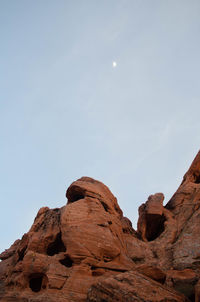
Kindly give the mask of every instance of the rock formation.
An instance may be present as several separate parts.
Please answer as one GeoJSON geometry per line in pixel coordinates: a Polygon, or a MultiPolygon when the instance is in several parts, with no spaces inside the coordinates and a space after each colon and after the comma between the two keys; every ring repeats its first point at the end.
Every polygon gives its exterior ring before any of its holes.
{"type": "Polygon", "coordinates": [[[65,207],[53,209],[46,207],[40,209],[29,232],[23,235],[22,239],[15,241],[11,247],[3,252],[0,257],[0,301],[5,302],[72,302],[97,302],[116,301],[181,302],[185,301],[200,302],[200,296],[200,170],[200,151],[185,176],[180,186],[167,205],[163,206],[164,194],[158,193],[150,196],[146,202],[140,206],[137,232],[134,230],[128,218],[124,217],[115,197],[104,184],[89,177],[84,177],[72,183],[68,189],[66,195],[68,201],[65,207]]]}

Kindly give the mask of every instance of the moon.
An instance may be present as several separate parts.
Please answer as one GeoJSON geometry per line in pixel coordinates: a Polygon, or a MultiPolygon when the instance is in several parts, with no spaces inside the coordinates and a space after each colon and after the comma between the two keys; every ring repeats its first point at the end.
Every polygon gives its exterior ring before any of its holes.
{"type": "Polygon", "coordinates": [[[117,62],[115,61],[112,62],[112,67],[115,68],[116,68],[117,64],[117,62]]]}

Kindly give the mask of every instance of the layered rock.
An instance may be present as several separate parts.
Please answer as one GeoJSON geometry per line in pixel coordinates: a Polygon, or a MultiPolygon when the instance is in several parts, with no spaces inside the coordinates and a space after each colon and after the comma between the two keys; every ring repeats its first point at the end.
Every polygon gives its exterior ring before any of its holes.
{"type": "Polygon", "coordinates": [[[182,183],[167,205],[163,206],[164,195],[160,192],[150,196],[145,203],[140,206],[139,210],[138,229],[134,230],[128,218],[124,217],[116,199],[107,187],[100,182],[88,177],[83,177],[71,184],[66,193],[68,201],[64,207],[55,209],[44,208],[40,209],[30,230],[21,239],[16,241],[11,247],[0,255],[0,300],[4,302],[13,301],[35,302],[46,301],[54,302],[65,301],[105,301],[163,301],[200,301],[200,241],[199,237],[200,229],[200,153],[198,153],[190,168],[184,177],[182,183]]]}

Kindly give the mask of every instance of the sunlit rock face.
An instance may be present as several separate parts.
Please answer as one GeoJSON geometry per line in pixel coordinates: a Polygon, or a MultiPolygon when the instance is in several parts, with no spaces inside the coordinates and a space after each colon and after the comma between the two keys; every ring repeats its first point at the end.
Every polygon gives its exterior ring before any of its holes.
{"type": "Polygon", "coordinates": [[[40,209],[30,230],[19,240],[15,241],[11,247],[0,255],[0,301],[15,301],[34,302],[48,301],[52,302],[67,301],[100,301],[157,301],[200,301],[200,236],[200,153],[198,153],[189,170],[185,175],[182,183],[167,205],[163,206],[164,195],[160,192],[150,196],[139,208],[138,230],[134,230],[128,218],[124,217],[115,197],[104,184],[89,177],[84,177],[72,183],[66,192],[67,204],[61,208],[51,209],[45,207],[40,209]]]}

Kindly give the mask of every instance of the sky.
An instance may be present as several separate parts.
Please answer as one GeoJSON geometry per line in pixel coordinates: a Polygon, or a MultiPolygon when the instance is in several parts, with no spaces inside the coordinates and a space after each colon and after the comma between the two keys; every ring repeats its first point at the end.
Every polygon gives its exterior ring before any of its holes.
{"type": "Polygon", "coordinates": [[[138,207],[147,200],[148,196],[157,192],[163,192],[165,196],[165,205],[176,190],[199,149],[200,135],[200,0],[194,0],[76,0],[72,1],[66,0],[22,0],[14,1],[0,0],[0,164],[1,168],[0,181],[1,206],[0,217],[0,252],[7,248],[16,240],[29,230],[39,209],[44,206],[52,208],[60,207],[66,204],[65,192],[69,185],[75,180],[83,176],[89,176],[105,183],[117,198],[119,204],[125,215],[132,221],[134,228],[137,228],[138,207]]]}

